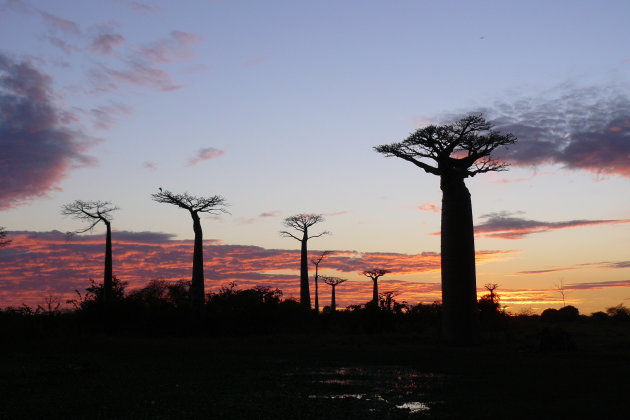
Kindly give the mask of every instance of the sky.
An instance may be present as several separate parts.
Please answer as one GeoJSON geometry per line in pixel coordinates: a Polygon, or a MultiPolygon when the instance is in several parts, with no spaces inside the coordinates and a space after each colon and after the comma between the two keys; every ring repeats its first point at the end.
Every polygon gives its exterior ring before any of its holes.
{"type": "MultiPolygon", "coordinates": [[[[630,3],[623,1],[358,1],[192,1],[74,0],[40,1],[0,0],[0,222],[13,242],[0,250],[0,305],[42,304],[48,295],[63,302],[103,276],[104,226],[82,235],[65,234],[86,227],[81,221],[62,216],[60,207],[75,200],[108,200],[121,209],[113,213],[114,274],[135,289],[154,279],[173,281],[191,276],[193,223],[186,211],[150,200],[159,187],[200,196],[222,195],[229,204],[229,214],[204,217],[206,289],[209,293],[234,280],[240,288],[261,285],[282,288],[286,297],[299,297],[299,242],[281,236],[282,219],[298,213],[321,213],[326,221],[314,227],[332,234],[309,240],[311,258],[328,249],[335,252],[320,264],[320,273],[349,279],[337,289],[338,307],[369,301],[372,283],[360,271],[379,266],[393,271],[380,280],[380,291],[396,291],[398,301],[428,303],[440,299],[440,180],[401,160],[377,154],[373,146],[400,141],[425,125],[446,123],[467,114],[481,112],[498,130],[515,134],[519,142],[496,155],[510,164],[509,171],[479,175],[466,181],[472,197],[476,235],[478,292],[483,295],[483,284],[496,283],[503,303],[511,313],[531,313],[570,304],[589,314],[630,300],[630,61],[630,3]]],[[[331,292],[322,285],[320,302],[327,303],[331,292]]]]}

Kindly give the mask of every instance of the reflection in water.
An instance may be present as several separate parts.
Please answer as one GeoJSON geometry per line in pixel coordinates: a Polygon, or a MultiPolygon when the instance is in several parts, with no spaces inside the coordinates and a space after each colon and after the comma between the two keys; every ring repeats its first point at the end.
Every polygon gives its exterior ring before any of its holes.
{"type": "Polygon", "coordinates": [[[426,394],[443,384],[446,379],[444,375],[417,371],[413,369],[396,366],[374,366],[370,367],[337,367],[312,370],[294,371],[290,374],[300,376],[314,385],[311,393],[305,397],[311,399],[326,399],[353,400],[367,412],[385,414],[395,411],[402,414],[406,413],[410,418],[418,416],[424,417],[428,415],[433,401],[427,401],[426,394]]]}
{"type": "Polygon", "coordinates": [[[396,408],[403,409],[407,409],[412,413],[424,412],[429,410],[429,408],[426,403],[418,402],[407,402],[402,404],[396,405],[396,408]]]}

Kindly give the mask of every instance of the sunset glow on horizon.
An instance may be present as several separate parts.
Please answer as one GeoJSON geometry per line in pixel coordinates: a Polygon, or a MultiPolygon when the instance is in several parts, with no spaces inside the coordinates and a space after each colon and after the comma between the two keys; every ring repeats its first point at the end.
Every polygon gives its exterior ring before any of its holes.
{"type": "MultiPolygon", "coordinates": [[[[0,0],[0,221],[12,242],[0,250],[0,306],[39,305],[50,295],[62,303],[89,285],[89,279],[102,281],[105,237],[102,225],[85,234],[65,235],[85,227],[81,221],[61,216],[61,207],[78,199],[109,201],[120,209],[113,213],[113,273],[135,290],[154,280],[190,280],[194,237],[190,216],[180,209],[151,201],[158,188],[201,196],[222,195],[230,214],[203,216],[206,293],[234,281],[240,289],[259,285],[282,289],[285,298],[299,297],[299,243],[281,236],[282,220],[299,212],[324,215],[312,232],[333,232],[309,241],[309,259],[326,250],[335,251],[321,262],[320,274],[349,279],[337,288],[338,308],[371,300],[371,281],[360,273],[375,266],[392,271],[379,280],[380,291],[395,291],[397,300],[413,304],[440,300],[440,179],[406,162],[374,153],[373,146],[401,141],[420,126],[441,124],[468,113],[483,113],[500,131],[516,135],[518,143],[497,151],[497,157],[511,164],[508,170],[467,178],[474,212],[478,296],[485,294],[484,284],[496,282],[502,303],[513,314],[572,304],[585,314],[630,303],[630,97],[629,2],[611,0],[603,3],[535,1],[520,5],[498,1],[466,2],[379,1],[318,2],[196,1],[180,5],[166,1],[0,0]]],[[[320,306],[330,304],[330,287],[320,284],[320,306]]]]}

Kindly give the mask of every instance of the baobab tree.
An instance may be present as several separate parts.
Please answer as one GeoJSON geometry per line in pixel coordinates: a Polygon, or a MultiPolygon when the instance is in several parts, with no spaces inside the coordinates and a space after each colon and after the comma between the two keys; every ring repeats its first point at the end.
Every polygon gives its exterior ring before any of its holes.
{"type": "Polygon", "coordinates": [[[316,258],[311,259],[311,263],[315,266],[314,287],[315,291],[314,301],[315,309],[316,313],[319,313],[319,309],[318,286],[318,277],[319,279],[318,271],[319,265],[324,258],[332,253],[332,251],[324,251],[316,258]]]}
{"type": "Polygon", "coordinates": [[[102,222],[106,228],[106,242],[103,287],[103,299],[102,303],[105,311],[110,309],[113,293],[112,294],[113,286],[112,237],[111,227],[112,213],[120,209],[107,201],[87,201],[77,200],[62,207],[62,214],[89,223],[86,228],[75,231],[74,233],[83,233],[93,230],[96,225],[102,222]]]}
{"type": "Polygon", "coordinates": [[[331,232],[325,231],[315,235],[309,235],[309,228],[316,224],[324,221],[323,215],[317,214],[298,214],[286,218],[283,223],[285,227],[294,229],[302,234],[297,236],[288,231],[281,231],[282,237],[289,237],[297,240],[301,242],[300,286],[300,303],[306,308],[310,309],[311,307],[308,272],[308,258],[307,243],[309,239],[315,238],[329,234],[331,232]]]}
{"type": "Polygon", "coordinates": [[[0,227],[0,247],[3,247],[11,243],[11,240],[6,238],[7,234],[6,230],[4,227],[0,227]]]}
{"type": "Polygon", "coordinates": [[[326,276],[322,276],[323,281],[327,284],[331,286],[332,289],[331,294],[331,303],[330,307],[332,313],[336,311],[336,287],[341,284],[347,281],[347,279],[336,277],[326,276]]]}
{"type": "Polygon", "coordinates": [[[189,292],[193,319],[197,321],[201,320],[204,314],[205,292],[203,260],[203,235],[199,213],[205,213],[216,215],[229,212],[224,208],[228,205],[223,197],[218,195],[207,197],[201,197],[193,196],[185,192],[181,194],[176,194],[170,191],[159,188],[159,192],[151,195],[153,200],[159,203],[164,203],[174,205],[186,210],[190,213],[193,221],[194,243],[192,278],[189,292]]]}
{"type": "Polygon", "coordinates": [[[517,139],[511,134],[504,134],[492,129],[492,124],[486,121],[482,115],[473,114],[464,117],[451,124],[437,126],[431,125],[417,130],[402,142],[376,146],[374,150],[389,157],[394,156],[410,162],[426,172],[440,177],[440,187],[442,191],[441,232],[441,275],[443,308],[442,337],[445,341],[462,343],[473,342],[478,339],[478,323],[476,313],[476,283],[473,220],[470,194],[464,182],[466,178],[482,173],[504,170],[508,164],[496,160],[490,154],[499,147],[513,144],[517,139]]]}
{"type": "Polygon", "coordinates": [[[390,273],[391,271],[386,269],[376,268],[371,269],[363,271],[362,274],[367,277],[371,278],[373,282],[373,295],[372,299],[371,304],[374,308],[378,308],[379,299],[378,286],[378,279],[384,275],[390,273]]]}

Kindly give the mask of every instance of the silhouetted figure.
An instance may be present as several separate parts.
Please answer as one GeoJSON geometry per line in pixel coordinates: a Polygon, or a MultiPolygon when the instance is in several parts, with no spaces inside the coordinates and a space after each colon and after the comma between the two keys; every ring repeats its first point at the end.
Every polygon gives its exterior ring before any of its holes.
{"type": "Polygon", "coordinates": [[[466,178],[481,173],[504,170],[507,164],[496,161],[490,155],[498,147],[513,144],[517,139],[511,134],[502,134],[493,130],[491,125],[480,115],[469,115],[450,124],[437,126],[431,125],[417,130],[402,142],[376,146],[375,150],[388,156],[395,156],[410,162],[426,172],[440,177],[440,187],[443,192],[441,222],[441,262],[443,313],[442,339],[449,342],[466,343],[478,341],[478,334],[475,262],[474,233],[470,194],[464,182],[466,178]],[[433,161],[435,165],[427,164],[426,160],[433,161]]]}
{"type": "Polygon", "coordinates": [[[194,243],[192,278],[190,289],[190,297],[193,319],[197,321],[202,320],[204,313],[205,290],[203,264],[203,234],[200,220],[199,213],[206,213],[216,215],[227,212],[226,208],[227,204],[224,198],[218,195],[207,197],[202,197],[192,196],[187,193],[177,194],[159,188],[159,192],[152,195],[152,199],[157,202],[175,205],[188,211],[193,219],[194,243]]]}
{"type": "Polygon", "coordinates": [[[336,288],[338,285],[343,283],[347,281],[347,279],[344,279],[336,277],[322,276],[321,278],[323,279],[326,284],[330,285],[332,289],[331,296],[331,303],[330,308],[331,312],[335,312],[336,310],[336,288]]]}
{"type": "Polygon", "coordinates": [[[11,240],[6,238],[7,234],[6,230],[4,227],[0,227],[0,247],[2,247],[6,246],[11,243],[11,240]]]}
{"type": "Polygon", "coordinates": [[[378,283],[378,279],[384,275],[392,271],[384,269],[378,268],[374,268],[372,269],[363,271],[362,274],[372,279],[373,283],[373,293],[372,300],[371,304],[377,309],[379,302],[378,283]]]}
{"type": "Polygon", "coordinates": [[[119,209],[106,201],[85,201],[77,200],[72,203],[62,206],[62,214],[66,216],[71,216],[77,219],[86,221],[90,224],[87,228],[73,232],[76,233],[83,233],[91,230],[100,222],[104,223],[106,227],[106,242],[103,287],[103,308],[106,313],[111,308],[112,294],[112,279],[113,273],[111,233],[111,222],[112,218],[111,213],[119,209]]]}
{"type": "Polygon", "coordinates": [[[284,226],[294,229],[302,233],[301,238],[287,231],[281,231],[282,237],[290,237],[301,242],[300,286],[300,303],[305,307],[309,309],[311,308],[308,272],[308,258],[307,243],[309,239],[318,237],[331,233],[326,231],[315,235],[309,236],[308,229],[316,224],[324,221],[323,215],[317,214],[298,214],[287,218],[283,222],[284,226]]]}
{"type": "Polygon", "coordinates": [[[319,256],[319,257],[311,259],[311,263],[315,265],[315,274],[314,278],[315,294],[314,300],[315,308],[315,312],[319,314],[319,308],[318,285],[318,277],[319,279],[318,271],[319,265],[324,258],[328,255],[332,253],[332,251],[323,251],[319,256]]]}

